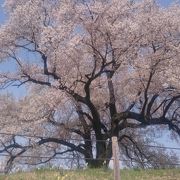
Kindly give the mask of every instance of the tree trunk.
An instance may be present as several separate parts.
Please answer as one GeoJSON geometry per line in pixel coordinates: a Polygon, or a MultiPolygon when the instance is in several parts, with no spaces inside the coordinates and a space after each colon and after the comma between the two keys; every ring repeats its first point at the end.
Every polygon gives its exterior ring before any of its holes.
{"type": "Polygon", "coordinates": [[[86,163],[87,163],[89,168],[97,168],[108,167],[110,159],[112,155],[111,142],[108,143],[108,146],[106,146],[106,142],[104,141],[97,141],[96,146],[96,158],[92,158],[94,157],[89,158],[85,157],[86,159],[86,163]]]}

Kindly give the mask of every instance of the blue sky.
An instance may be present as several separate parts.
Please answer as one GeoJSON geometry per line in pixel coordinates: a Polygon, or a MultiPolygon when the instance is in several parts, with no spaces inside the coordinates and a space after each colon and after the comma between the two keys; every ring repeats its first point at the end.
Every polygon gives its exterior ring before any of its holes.
{"type": "Polygon", "coordinates": [[[158,0],[161,5],[166,7],[167,6],[174,1],[172,0],[158,0]]]}
{"type": "MultiPolygon", "coordinates": [[[[20,98],[23,95],[25,95],[25,91],[26,92],[24,87],[19,88],[13,87],[9,87],[7,91],[12,92],[16,97],[16,98],[20,98]]],[[[159,143],[160,142],[166,145],[174,147],[172,146],[177,146],[179,145],[173,142],[165,135],[164,137],[163,135],[163,137],[159,139],[159,143]]],[[[0,0],[0,25],[4,23],[6,19],[6,16],[4,12],[2,7],[4,0],[0,0]]],[[[163,7],[167,7],[169,4],[173,2],[173,0],[159,0],[159,2],[163,7]]],[[[14,65],[11,63],[6,63],[6,67],[1,65],[0,66],[0,71],[1,71],[5,68],[7,68],[11,70],[12,69],[14,69],[14,65]]],[[[3,93],[6,92],[6,91],[3,91],[3,93]]]]}
{"type": "MultiPolygon", "coordinates": [[[[4,93],[9,92],[15,95],[15,98],[18,99],[25,95],[26,93],[25,87],[22,86],[19,88],[12,86],[4,90],[1,90],[0,93],[4,93]]],[[[8,72],[7,71],[15,70],[16,67],[14,63],[10,62],[4,62],[6,63],[1,63],[0,66],[0,72],[4,71],[8,72]]],[[[3,6],[4,0],[0,0],[0,25],[4,24],[7,18],[6,14],[2,6],[3,6]]]]}
{"type": "MultiPolygon", "coordinates": [[[[25,88],[23,87],[18,88],[14,87],[10,87],[7,89],[10,93],[11,91],[16,97],[17,98],[22,97],[20,96],[25,95],[25,88]]],[[[5,24],[6,19],[7,19],[6,15],[2,6],[3,6],[4,0],[0,0],[0,24],[1,26],[4,22],[5,24]]],[[[13,70],[15,69],[15,65],[11,62],[7,62],[3,64],[0,64],[0,71],[8,70],[11,71],[9,70],[13,70]]],[[[174,1],[172,0],[158,0],[160,4],[164,7],[166,7],[171,3],[174,1]]],[[[27,56],[29,55],[26,55],[26,58],[28,58],[27,56]]],[[[3,93],[5,92],[4,90],[3,93]]]]}
{"type": "MultiPolygon", "coordinates": [[[[5,20],[6,17],[3,10],[2,6],[4,2],[4,0],[0,0],[0,24],[2,24],[5,20]]],[[[158,0],[158,1],[162,6],[166,7],[171,3],[174,1],[172,0],[158,0]]]]}
{"type": "MultiPolygon", "coordinates": [[[[25,89],[23,87],[19,88],[12,87],[8,88],[8,91],[13,93],[17,98],[21,97],[22,93],[24,96],[25,92],[25,89]]],[[[0,25],[4,24],[7,18],[6,15],[2,6],[3,6],[4,0],[0,0],[0,25]]],[[[16,67],[11,63],[6,63],[5,67],[4,65],[0,65],[0,71],[8,69],[11,70],[12,70],[16,67]]],[[[158,0],[161,5],[165,7],[166,7],[171,3],[174,1],[172,0],[158,0]]]]}
{"type": "Polygon", "coordinates": [[[2,24],[5,20],[6,17],[2,7],[4,0],[0,0],[0,24],[2,24]]]}

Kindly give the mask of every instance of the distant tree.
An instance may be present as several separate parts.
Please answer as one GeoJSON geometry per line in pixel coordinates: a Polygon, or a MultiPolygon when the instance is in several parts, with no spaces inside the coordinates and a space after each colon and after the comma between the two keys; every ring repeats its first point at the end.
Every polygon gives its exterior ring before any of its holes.
{"type": "MultiPolygon", "coordinates": [[[[144,149],[144,145],[150,144],[153,140],[149,133],[158,135],[165,129],[169,129],[172,133],[172,137],[179,140],[180,130],[180,59],[180,8],[178,4],[163,9],[153,0],[132,1],[128,0],[42,0],[5,0],[5,8],[9,17],[5,24],[0,27],[0,55],[1,63],[11,62],[15,66],[15,70],[1,71],[0,76],[1,87],[5,88],[11,85],[18,86],[26,86],[28,90],[27,96],[16,102],[16,106],[1,103],[1,106],[8,106],[10,109],[8,114],[1,114],[1,132],[10,132],[15,134],[21,132],[31,135],[45,136],[47,138],[31,139],[22,146],[15,136],[6,143],[2,140],[2,148],[0,152],[7,152],[11,155],[7,162],[8,169],[16,158],[33,150],[35,154],[42,153],[54,156],[59,154],[76,152],[84,158],[89,167],[100,167],[106,164],[107,166],[112,155],[110,138],[117,135],[124,159],[129,158],[141,164],[146,162],[153,166],[151,155],[155,155],[154,150],[144,149]],[[81,142],[72,140],[72,138],[81,138],[81,142]],[[47,150],[40,151],[40,147],[47,150]],[[14,115],[9,117],[10,113],[14,115]]],[[[1,113],[6,111],[1,108],[1,113]]]]}

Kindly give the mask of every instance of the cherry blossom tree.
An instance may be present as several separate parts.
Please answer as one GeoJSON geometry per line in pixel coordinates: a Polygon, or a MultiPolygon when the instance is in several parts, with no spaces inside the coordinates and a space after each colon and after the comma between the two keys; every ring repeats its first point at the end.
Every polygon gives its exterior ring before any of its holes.
{"type": "Polygon", "coordinates": [[[16,155],[10,155],[9,164],[22,154],[31,150],[34,145],[39,147],[52,145],[54,156],[65,153],[76,152],[85,158],[86,163],[92,167],[99,167],[108,163],[112,155],[111,146],[111,137],[117,135],[122,152],[129,158],[142,164],[146,160],[150,165],[152,161],[152,151],[143,147],[150,142],[146,138],[148,133],[157,134],[165,129],[169,129],[172,134],[172,138],[179,140],[180,130],[180,60],[180,6],[176,4],[164,9],[153,0],[132,1],[128,0],[50,0],[6,0],[4,5],[9,18],[0,29],[0,55],[1,63],[11,62],[17,65],[15,70],[0,73],[0,80],[1,88],[5,88],[11,85],[16,86],[27,86],[27,96],[22,99],[9,111],[16,115],[6,121],[4,115],[1,121],[1,131],[14,133],[25,132],[31,135],[47,136],[25,146],[20,146],[14,138],[4,146],[0,152],[16,149],[16,155]],[[81,142],[73,141],[72,138],[81,138],[81,142]],[[64,151],[57,151],[62,147],[67,147],[64,151]]]}

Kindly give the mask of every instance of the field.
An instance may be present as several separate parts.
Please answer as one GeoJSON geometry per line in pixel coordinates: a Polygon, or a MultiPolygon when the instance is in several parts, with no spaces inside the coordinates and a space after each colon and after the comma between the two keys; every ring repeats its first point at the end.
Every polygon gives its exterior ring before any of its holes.
{"type": "MultiPolygon", "coordinates": [[[[113,180],[113,172],[110,170],[97,169],[95,170],[79,170],[75,171],[55,170],[46,170],[42,169],[40,170],[36,170],[32,172],[21,172],[9,175],[0,175],[0,180],[113,180]]],[[[180,180],[180,169],[167,169],[163,170],[122,170],[120,171],[121,175],[121,180],[172,180],[180,180]]]]}

